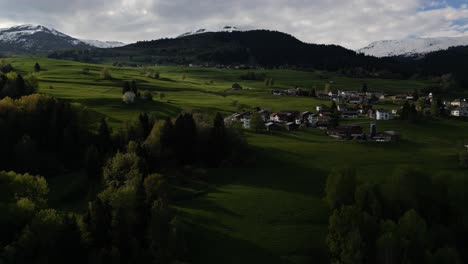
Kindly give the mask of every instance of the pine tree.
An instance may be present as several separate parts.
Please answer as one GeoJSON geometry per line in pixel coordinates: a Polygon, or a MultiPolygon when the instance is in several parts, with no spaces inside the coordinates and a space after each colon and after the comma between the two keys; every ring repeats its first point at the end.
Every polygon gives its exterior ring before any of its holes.
{"type": "Polygon", "coordinates": [[[333,101],[331,106],[331,110],[334,112],[337,111],[337,106],[335,101],[333,101]]]}
{"type": "Polygon", "coordinates": [[[361,90],[363,94],[364,93],[367,93],[368,89],[368,87],[367,83],[363,83],[362,86],[361,90]]]}
{"type": "MultiPolygon", "coordinates": [[[[212,153],[212,157],[209,159],[215,163],[219,163],[226,155],[226,143],[227,145],[226,139],[227,141],[226,131],[225,127],[224,120],[220,113],[218,112],[215,117],[213,124],[213,127],[211,131],[211,136],[210,140],[211,142],[211,146],[213,150],[212,153]]],[[[214,164],[212,165],[216,165],[218,164],[214,164]]]]}
{"type": "Polygon", "coordinates": [[[87,212],[84,216],[83,221],[87,230],[90,234],[93,243],[96,248],[103,248],[109,246],[111,239],[110,234],[111,236],[111,226],[112,218],[111,207],[107,203],[103,201],[98,197],[94,202],[89,203],[87,212]]]}
{"type": "Polygon", "coordinates": [[[419,93],[418,89],[414,89],[413,92],[413,101],[417,101],[419,98],[419,93]]]}
{"type": "Polygon", "coordinates": [[[85,166],[86,174],[89,180],[96,180],[100,174],[101,168],[101,164],[99,156],[99,153],[97,149],[94,145],[92,145],[87,148],[85,156],[85,166]]]}
{"type": "Polygon", "coordinates": [[[122,94],[124,94],[129,91],[131,90],[130,87],[130,83],[127,81],[125,81],[123,85],[122,94]]]}
{"type": "Polygon", "coordinates": [[[435,117],[436,117],[440,115],[440,110],[437,100],[432,100],[431,105],[431,115],[435,117]]]}
{"type": "Polygon", "coordinates": [[[137,85],[135,80],[132,80],[131,85],[130,84],[131,92],[132,90],[135,94],[136,96],[138,93],[137,85]]]}
{"type": "Polygon", "coordinates": [[[39,72],[41,69],[40,65],[36,62],[34,66],[34,70],[35,72],[39,72]]]}
{"type": "Polygon", "coordinates": [[[138,120],[139,120],[139,124],[141,131],[141,139],[146,139],[150,132],[152,127],[150,123],[149,117],[147,113],[142,113],[144,114],[140,114],[138,120]]]}
{"type": "Polygon", "coordinates": [[[105,119],[106,118],[102,118],[100,124],[98,131],[97,140],[97,144],[98,148],[101,153],[102,154],[106,154],[111,149],[112,145],[111,132],[105,119]]]}
{"type": "Polygon", "coordinates": [[[316,93],[316,89],[314,87],[311,92],[311,97],[317,97],[316,93]]]}

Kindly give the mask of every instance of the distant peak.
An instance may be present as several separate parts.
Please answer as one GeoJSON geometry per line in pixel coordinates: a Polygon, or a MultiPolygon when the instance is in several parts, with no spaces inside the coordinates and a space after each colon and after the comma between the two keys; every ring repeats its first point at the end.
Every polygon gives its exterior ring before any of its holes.
{"type": "Polygon", "coordinates": [[[218,28],[200,28],[195,30],[189,31],[185,33],[178,36],[178,38],[187,36],[200,34],[212,32],[227,32],[244,31],[238,28],[238,27],[226,25],[227,26],[225,26],[218,28]]]}
{"type": "Polygon", "coordinates": [[[462,46],[468,46],[468,35],[463,37],[448,37],[426,38],[417,37],[397,40],[387,40],[375,41],[363,48],[356,51],[368,55],[377,57],[400,56],[406,56],[423,55],[434,51],[445,50],[451,47],[462,46]]]}

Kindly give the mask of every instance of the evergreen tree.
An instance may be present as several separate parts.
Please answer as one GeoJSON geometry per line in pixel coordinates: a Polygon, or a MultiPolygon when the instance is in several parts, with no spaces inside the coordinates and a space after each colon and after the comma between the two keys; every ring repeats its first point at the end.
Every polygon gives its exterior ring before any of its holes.
{"type": "Polygon", "coordinates": [[[127,81],[126,80],[123,84],[122,94],[126,94],[125,93],[131,90],[130,85],[131,84],[127,81]]]}
{"type": "Polygon", "coordinates": [[[136,95],[138,94],[138,90],[137,85],[135,80],[132,80],[130,87],[131,91],[133,91],[135,94],[136,95]]]}
{"type": "Polygon", "coordinates": [[[174,139],[176,155],[181,162],[185,164],[189,163],[194,160],[197,154],[196,152],[197,140],[197,131],[195,122],[192,115],[188,113],[186,113],[178,116],[175,123],[174,130],[175,141],[174,139]]]}
{"type": "Polygon", "coordinates": [[[162,127],[160,136],[161,148],[161,152],[164,157],[168,157],[173,153],[175,144],[174,125],[172,122],[172,120],[168,117],[165,121],[163,126],[162,127]]]}
{"type": "Polygon", "coordinates": [[[411,112],[411,106],[409,102],[407,101],[406,100],[401,110],[400,111],[400,119],[405,120],[409,120],[411,112]]]}
{"type": "Polygon", "coordinates": [[[34,66],[34,70],[35,72],[39,72],[41,69],[40,65],[39,65],[37,61],[34,66]]]}
{"type": "Polygon", "coordinates": [[[212,155],[211,160],[213,161],[213,165],[217,165],[220,161],[226,157],[227,139],[226,130],[223,118],[219,112],[218,112],[214,118],[213,127],[211,130],[210,141],[212,149],[212,155]]]}
{"type": "Polygon", "coordinates": [[[317,97],[316,93],[316,89],[314,87],[311,92],[311,97],[317,97]]]}
{"type": "Polygon", "coordinates": [[[338,208],[344,205],[350,205],[354,203],[356,187],[357,185],[357,179],[355,170],[351,169],[341,169],[332,172],[327,178],[325,190],[326,196],[326,200],[328,204],[331,209],[338,208]]]}
{"type": "Polygon", "coordinates": [[[331,109],[333,112],[338,111],[336,102],[334,101],[333,100],[331,107],[331,109]]]}
{"type": "Polygon", "coordinates": [[[440,114],[440,110],[437,100],[435,100],[433,99],[431,103],[431,115],[435,117],[438,117],[440,114]]]}
{"type": "Polygon", "coordinates": [[[90,202],[86,213],[83,219],[86,229],[89,233],[93,245],[96,249],[105,248],[109,246],[111,242],[111,236],[112,216],[111,207],[107,203],[103,201],[98,197],[94,202],[90,202]]]}
{"type": "Polygon", "coordinates": [[[99,176],[101,171],[101,164],[98,149],[93,145],[92,145],[87,148],[85,155],[85,168],[86,174],[89,180],[94,180],[98,179],[99,176]]]}
{"type": "Polygon", "coordinates": [[[414,89],[413,92],[412,96],[413,94],[413,101],[417,101],[420,97],[419,95],[419,91],[418,89],[414,89]]]}
{"type": "Polygon", "coordinates": [[[367,83],[363,83],[362,85],[361,92],[363,93],[367,93],[368,89],[368,87],[367,83]]]}
{"type": "Polygon", "coordinates": [[[140,114],[138,118],[139,122],[139,126],[141,131],[141,137],[142,139],[146,139],[150,132],[152,127],[150,123],[150,121],[149,117],[147,113],[142,113],[144,114],[140,114]]]}
{"type": "Polygon", "coordinates": [[[255,112],[251,115],[250,122],[250,129],[258,133],[265,130],[265,123],[262,117],[259,113],[255,112]]]}
{"type": "Polygon", "coordinates": [[[105,118],[102,118],[100,124],[98,131],[97,140],[97,145],[99,150],[101,154],[106,154],[111,150],[112,146],[111,131],[107,123],[105,118]]]}

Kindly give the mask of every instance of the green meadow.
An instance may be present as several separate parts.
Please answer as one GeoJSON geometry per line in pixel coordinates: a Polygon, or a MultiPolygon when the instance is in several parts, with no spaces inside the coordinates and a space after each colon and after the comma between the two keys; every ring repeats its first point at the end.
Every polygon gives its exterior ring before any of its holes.
{"type": "MultiPolygon", "coordinates": [[[[208,184],[201,187],[177,186],[194,195],[176,201],[175,206],[188,229],[187,236],[192,263],[326,263],[327,257],[325,241],[329,211],[322,199],[326,177],[333,168],[346,167],[355,167],[362,181],[384,181],[398,167],[413,166],[432,174],[450,174],[462,176],[467,172],[458,169],[456,155],[463,140],[468,139],[468,122],[440,119],[428,119],[414,124],[396,120],[376,122],[378,130],[394,130],[402,133],[402,141],[395,143],[362,143],[337,141],[325,135],[324,131],[312,130],[287,133],[259,134],[245,132],[254,154],[255,164],[244,168],[215,169],[207,171],[208,184]]],[[[316,105],[329,102],[311,98],[273,96],[262,81],[244,81],[239,78],[247,70],[237,70],[159,66],[155,69],[161,74],[158,80],[141,75],[142,68],[125,68],[48,59],[19,57],[8,59],[15,69],[23,73],[32,72],[35,61],[41,65],[42,71],[34,74],[39,80],[39,92],[79,104],[109,119],[114,129],[121,127],[125,121],[133,120],[143,111],[160,118],[173,117],[182,111],[198,111],[212,114],[218,111],[226,115],[235,112],[237,103],[246,108],[259,106],[269,108],[275,111],[286,110],[313,111],[316,105]],[[155,92],[154,101],[140,99],[129,106],[121,101],[122,82],[136,79],[139,90],[155,92]],[[99,73],[104,66],[110,69],[113,80],[100,80],[99,73]],[[231,84],[239,82],[245,89],[238,91],[230,90],[231,84]],[[164,93],[165,97],[161,99],[155,93],[164,93]]],[[[359,90],[364,82],[368,84],[369,90],[398,93],[426,87],[429,82],[422,80],[392,80],[347,78],[336,73],[283,70],[258,70],[275,81],[274,88],[284,89],[298,86],[320,90],[331,80],[335,89],[359,90]]],[[[51,202],[68,209],[73,206],[79,211],[90,197],[81,194],[81,201],[69,197],[71,192],[79,193],[84,186],[79,173],[71,173],[50,181],[51,202]]],[[[359,123],[367,130],[372,120],[359,119],[359,123]]]]}

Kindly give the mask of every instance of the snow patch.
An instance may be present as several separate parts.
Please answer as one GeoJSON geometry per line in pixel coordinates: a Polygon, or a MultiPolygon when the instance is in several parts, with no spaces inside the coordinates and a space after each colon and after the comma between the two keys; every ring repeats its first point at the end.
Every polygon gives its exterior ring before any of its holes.
{"type": "Polygon", "coordinates": [[[92,40],[88,40],[83,39],[79,40],[89,45],[99,48],[110,48],[119,47],[127,45],[126,43],[115,41],[108,41],[92,40]]]}
{"type": "Polygon", "coordinates": [[[178,38],[183,37],[200,34],[211,32],[229,32],[231,33],[237,31],[244,31],[244,30],[237,27],[231,26],[223,26],[225,27],[217,28],[203,28],[195,30],[190,31],[185,33],[178,36],[178,38]]]}
{"type": "Polygon", "coordinates": [[[468,45],[468,35],[463,37],[451,37],[429,38],[420,38],[400,40],[385,40],[373,42],[368,46],[358,50],[357,52],[372,56],[378,57],[399,56],[409,56],[418,55],[440,50],[445,50],[451,47],[462,46],[468,45]]]}

